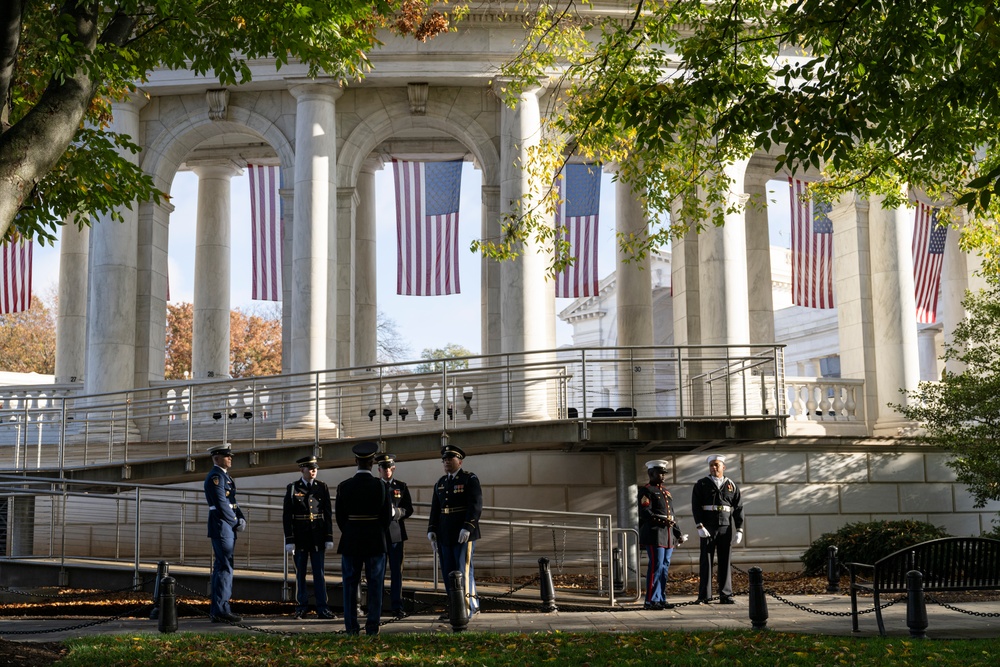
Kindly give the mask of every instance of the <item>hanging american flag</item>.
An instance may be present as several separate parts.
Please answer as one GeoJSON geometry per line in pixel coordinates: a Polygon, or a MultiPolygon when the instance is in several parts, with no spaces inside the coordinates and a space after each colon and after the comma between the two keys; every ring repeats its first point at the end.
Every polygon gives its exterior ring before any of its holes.
{"type": "Polygon", "coordinates": [[[807,182],[789,178],[791,207],[792,265],[792,296],[794,305],[820,309],[834,309],[832,260],[833,226],[829,214],[831,206],[825,203],[815,203],[811,200],[803,200],[807,187],[807,182]]]}
{"type": "Polygon", "coordinates": [[[915,214],[915,222],[912,243],[912,253],[914,268],[916,315],[918,323],[935,323],[936,315],[945,244],[947,235],[947,226],[938,223],[937,216],[938,210],[918,201],[915,214]]]}
{"type": "Polygon", "coordinates": [[[7,241],[0,245],[0,276],[2,276],[2,285],[0,285],[0,315],[14,313],[28,310],[31,305],[32,259],[33,251],[33,242],[22,239],[18,241],[7,241]]]}
{"type": "Polygon", "coordinates": [[[585,164],[567,164],[564,168],[564,177],[556,181],[560,201],[555,217],[556,237],[569,243],[569,255],[574,261],[555,276],[556,297],[577,297],[598,295],[598,222],[600,199],[600,185],[601,171],[598,166],[585,164]]]}
{"type": "Polygon", "coordinates": [[[397,250],[397,294],[423,296],[443,295],[460,293],[458,243],[458,222],[462,161],[432,162],[415,162],[394,159],[398,241],[397,250]]]}
{"type": "Polygon", "coordinates": [[[250,184],[252,238],[252,300],[280,301],[282,289],[282,226],[281,205],[279,192],[280,184],[280,174],[278,166],[248,165],[250,184]]]}

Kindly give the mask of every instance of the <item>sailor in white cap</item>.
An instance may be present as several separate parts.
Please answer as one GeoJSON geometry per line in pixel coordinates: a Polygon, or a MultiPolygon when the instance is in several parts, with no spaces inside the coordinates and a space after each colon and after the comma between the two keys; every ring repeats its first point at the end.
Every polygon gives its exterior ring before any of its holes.
{"type": "Polygon", "coordinates": [[[743,538],[743,508],[740,491],[736,484],[724,474],[726,469],[726,456],[715,454],[708,457],[709,475],[698,480],[694,485],[692,497],[692,510],[700,539],[699,591],[697,601],[703,604],[711,600],[711,578],[713,566],[717,557],[717,580],[720,604],[734,604],[730,560],[732,544],[740,544],[743,538]]]}
{"type": "Polygon", "coordinates": [[[683,535],[675,520],[671,494],[664,485],[665,476],[670,464],[664,460],[652,460],[645,463],[650,483],[638,488],[639,542],[640,547],[645,549],[648,559],[644,605],[644,609],[671,609],[675,606],[666,601],[666,592],[669,566],[674,547],[680,545],[687,539],[687,535],[683,535]]]}
{"type": "Polygon", "coordinates": [[[238,623],[243,619],[231,612],[230,601],[232,586],[236,533],[244,530],[247,524],[243,514],[237,503],[235,483],[228,472],[232,465],[232,451],[229,442],[209,447],[208,452],[214,463],[204,482],[204,491],[209,508],[208,515],[208,535],[211,541],[214,557],[211,579],[211,600],[209,614],[212,622],[238,623]]]}

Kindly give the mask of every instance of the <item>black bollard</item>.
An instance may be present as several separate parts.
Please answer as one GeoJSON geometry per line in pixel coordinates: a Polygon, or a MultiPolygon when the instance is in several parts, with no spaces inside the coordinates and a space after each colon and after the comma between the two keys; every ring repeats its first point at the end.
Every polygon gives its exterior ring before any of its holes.
{"type": "Polygon", "coordinates": [[[541,604],[541,610],[544,612],[554,612],[558,610],[555,600],[555,594],[551,574],[549,567],[549,559],[542,557],[538,559],[539,569],[541,604]]]}
{"type": "Polygon", "coordinates": [[[149,620],[156,620],[159,614],[160,594],[160,587],[162,579],[169,574],[169,567],[166,561],[158,561],[157,573],[154,584],[153,599],[153,607],[150,613],[149,620]]]}
{"type": "Polygon", "coordinates": [[[448,595],[449,619],[453,632],[462,632],[467,628],[469,621],[469,616],[468,601],[466,598],[464,576],[462,572],[456,570],[449,574],[451,585],[448,595]]]}
{"type": "Polygon", "coordinates": [[[749,616],[753,628],[757,630],[763,630],[767,629],[768,612],[765,591],[764,593],[762,570],[757,567],[751,567],[748,572],[749,578],[749,616]]]}
{"type": "Polygon", "coordinates": [[[921,572],[915,570],[907,571],[906,579],[907,597],[907,625],[912,639],[926,639],[926,631],[928,624],[923,587],[923,576],[921,572]]]}
{"type": "Polygon", "coordinates": [[[168,575],[163,578],[160,583],[160,609],[158,627],[160,633],[172,633],[177,631],[178,627],[175,590],[175,580],[168,575]]]}
{"type": "Polygon", "coordinates": [[[624,578],[624,561],[622,551],[620,547],[614,547],[612,551],[613,567],[613,582],[614,590],[617,591],[624,590],[625,585],[624,578]]]}
{"type": "Polygon", "coordinates": [[[827,572],[828,582],[826,591],[829,593],[837,593],[840,589],[840,577],[839,562],[837,558],[838,548],[832,545],[828,547],[828,555],[827,572]]]}

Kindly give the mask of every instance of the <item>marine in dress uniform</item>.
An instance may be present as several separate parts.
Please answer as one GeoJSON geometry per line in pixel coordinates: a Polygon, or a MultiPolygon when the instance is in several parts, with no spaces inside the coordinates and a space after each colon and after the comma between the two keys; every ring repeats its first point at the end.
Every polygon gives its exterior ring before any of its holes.
{"type": "Polygon", "coordinates": [[[318,463],[314,455],[296,460],[302,475],[299,479],[287,486],[283,501],[282,515],[286,552],[292,553],[295,567],[297,603],[295,617],[302,618],[308,611],[307,569],[311,562],[317,614],[320,618],[332,619],[335,615],[329,610],[324,568],[326,550],[333,548],[333,518],[331,497],[328,485],[317,479],[318,463]]]}
{"type": "Polygon", "coordinates": [[[688,538],[682,533],[675,520],[671,494],[663,484],[669,463],[663,459],[645,462],[650,483],[638,488],[639,545],[646,550],[648,561],[644,605],[645,609],[671,609],[675,606],[667,602],[666,595],[668,572],[673,550],[688,538]]]}
{"type": "Polygon", "coordinates": [[[743,508],[740,491],[735,482],[724,475],[726,458],[721,455],[708,456],[710,474],[695,483],[692,496],[692,508],[700,539],[699,592],[697,602],[706,603],[711,599],[711,576],[714,563],[717,557],[717,581],[721,604],[734,604],[730,560],[732,543],[739,544],[743,538],[743,508]]]}
{"type": "Polygon", "coordinates": [[[428,530],[428,537],[437,548],[445,581],[446,591],[450,593],[451,583],[450,572],[461,571],[464,575],[465,592],[470,617],[479,612],[479,604],[476,592],[473,562],[475,542],[480,536],[479,522],[483,506],[482,492],[478,476],[461,468],[466,453],[455,445],[447,445],[442,448],[442,461],[446,474],[434,485],[428,530]]]}
{"type": "Polygon", "coordinates": [[[236,486],[228,471],[232,464],[232,452],[229,442],[211,447],[208,451],[214,464],[204,481],[204,490],[208,508],[208,536],[211,540],[214,557],[211,578],[211,600],[209,613],[212,622],[240,622],[242,618],[232,613],[230,606],[232,587],[236,533],[244,530],[247,523],[236,499],[236,486]]]}
{"type": "Polygon", "coordinates": [[[355,601],[363,567],[368,585],[366,635],[378,635],[381,614],[387,546],[386,533],[392,517],[392,506],[388,486],[372,472],[377,446],[374,442],[362,442],[352,448],[358,468],[354,476],[340,483],[337,488],[335,511],[337,524],[342,534],[338,549],[342,559],[345,628],[348,634],[359,634],[360,630],[355,601]]]}
{"type": "Polygon", "coordinates": [[[402,599],[402,566],[404,554],[404,542],[408,539],[405,522],[414,512],[411,496],[406,484],[395,477],[395,455],[384,453],[376,457],[380,476],[389,487],[393,510],[393,517],[388,529],[387,540],[387,561],[390,574],[390,597],[392,614],[399,619],[405,616],[402,599]]]}

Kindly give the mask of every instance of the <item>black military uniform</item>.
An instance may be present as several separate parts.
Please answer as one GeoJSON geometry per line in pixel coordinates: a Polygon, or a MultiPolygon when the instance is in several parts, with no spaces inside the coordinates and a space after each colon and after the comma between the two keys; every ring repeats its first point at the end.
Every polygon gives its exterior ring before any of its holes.
{"type": "Polygon", "coordinates": [[[428,536],[436,544],[447,591],[451,589],[451,571],[460,571],[464,573],[465,592],[470,616],[479,612],[479,604],[476,592],[473,562],[475,543],[480,537],[479,521],[483,506],[482,490],[478,477],[473,473],[463,470],[460,466],[465,457],[464,451],[453,445],[446,445],[442,450],[442,460],[446,466],[458,464],[456,470],[441,477],[433,489],[432,503],[428,528],[428,536]]]}
{"type": "Polygon", "coordinates": [[[317,613],[322,618],[334,618],[329,608],[325,580],[325,551],[333,546],[333,517],[331,496],[328,485],[314,477],[319,465],[315,456],[308,456],[295,461],[304,475],[286,487],[282,516],[286,550],[292,549],[296,575],[296,591],[297,595],[296,616],[300,618],[308,611],[308,588],[306,580],[307,568],[311,562],[313,576],[313,584],[317,613]]]}
{"type": "Polygon", "coordinates": [[[406,483],[401,481],[394,476],[395,466],[395,455],[384,453],[376,457],[382,479],[389,487],[393,508],[393,517],[387,532],[387,564],[390,576],[390,598],[393,615],[398,618],[405,615],[402,600],[402,566],[404,555],[404,542],[408,539],[405,522],[414,512],[411,496],[406,483]]]}
{"type": "MultiPolygon", "coordinates": [[[[694,485],[692,496],[692,509],[695,521],[699,528],[701,552],[700,557],[698,602],[707,602],[711,597],[711,574],[714,562],[717,556],[717,580],[721,603],[730,605],[733,601],[732,582],[730,562],[732,543],[742,541],[743,509],[740,490],[733,481],[724,476],[714,477],[710,475],[700,479],[694,485]]],[[[725,457],[720,455],[708,456],[708,462],[711,467],[716,461],[722,465],[722,473],[725,469],[725,457]]]]}
{"type": "Polygon", "coordinates": [[[345,625],[348,634],[358,634],[360,629],[354,602],[361,577],[361,570],[364,569],[368,587],[368,608],[365,628],[368,635],[378,635],[381,613],[387,548],[386,533],[392,517],[392,506],[388,486],[371,471],[378,446],[372,442],[362,442],[352,448],[358,468],[354,476],[338,484],[335,506],[335,516],[342,535],[338,548],[342,561],[345,625]]]}

